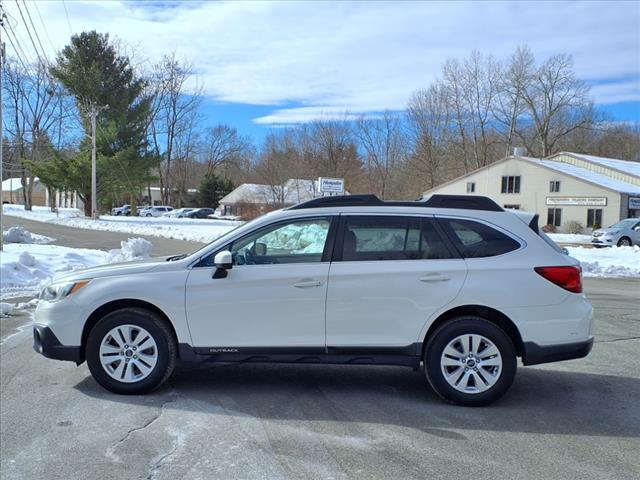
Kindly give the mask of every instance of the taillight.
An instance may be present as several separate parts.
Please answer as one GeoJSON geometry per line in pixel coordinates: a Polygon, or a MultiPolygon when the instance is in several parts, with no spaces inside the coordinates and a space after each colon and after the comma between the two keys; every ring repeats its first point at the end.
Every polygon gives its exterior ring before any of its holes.
{"type": "Polygon", "coordinates": [[[580,266],[551,266],[549,267],[535,267],[536,272],[546,279],[559,286],[573,293],[582,293],[582,271],[580,266]]]}

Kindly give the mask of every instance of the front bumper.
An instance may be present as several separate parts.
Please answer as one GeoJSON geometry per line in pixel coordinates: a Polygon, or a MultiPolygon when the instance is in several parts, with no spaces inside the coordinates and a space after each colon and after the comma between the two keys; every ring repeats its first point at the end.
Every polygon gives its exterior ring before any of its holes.
{"type": "Polygon", "coordinates": [[[42,325],[34,325],[33,330],[34,343],[33,347],[35,351],[50,359],[72,361],[78,364],[82,363],[84,360],[80,346],[63,346],[50,328],[42,325]]]}
{"type": "Polygon", "coordinates": [[[567,344],[555,345],[541,346],[533,342],[524,342],[524,350],[522,360],[523,365],[532,365],[582,358],[586,357],[593,348],[594,337],[589,337],[586,341],[567,344]]]}

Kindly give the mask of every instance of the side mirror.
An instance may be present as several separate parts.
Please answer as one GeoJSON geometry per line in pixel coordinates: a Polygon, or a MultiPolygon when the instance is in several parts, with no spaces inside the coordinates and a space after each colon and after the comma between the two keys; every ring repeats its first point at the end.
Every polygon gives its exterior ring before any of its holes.
{"type": "Polygon", "coordinates": [[[640,226],[637,226],[635,227],[634,228],[635,231],[640,231],[640,226]]]}
{"type": "Polygon", "coordinates": [[[226,278],[228,273],[227,271],[232,268],[233,260],[232,253],[227,250],[215,254],[217,255],[214,258],[214,263],[216,267],[217,267],[212,276],[212,278],[226,278]]]}
{"type": "Polygon", "coordinates": [[[563,254],[568,255],[569,255],[569,250],[567,248],[563,247],[561,249],[563,254]]]}

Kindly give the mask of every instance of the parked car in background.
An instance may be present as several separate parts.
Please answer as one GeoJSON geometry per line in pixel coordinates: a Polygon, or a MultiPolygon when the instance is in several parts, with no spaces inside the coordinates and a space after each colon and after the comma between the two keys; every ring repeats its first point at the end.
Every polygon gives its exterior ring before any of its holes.
{"type": "Polygon", "coordinates": [[[169,206],[153,206],[146,209],[140,213],[140,216],[151,217],[158,217],[164,214],[173,210],[173,208],[169,206]]]}
{"type": "Polygon", "coordinates": [[[592,233],[592,243],[595,247],[608,246],[625,246],[640,245],[640,218],[627,218],[607,228],[594,230],[592,233]]]}
{"type": "Polygon", "coordinates": [[[208,208],[198,208],[194,209],[191,209],[191,211],[187,212],[184,216],[188,218],[208,218],[208,216],[213,214],[215,213],[214,209],[208,208]]]}
{"type": "Polygon", "coordinates": [[[117,216],[130,216],[131,214],[131,205],[125,204],[120,207],[112,208],[111,213],[112,215],[117,216]]]}
{"type": "Polygon", "coordinates": [[[182,218],[186,217],[188,213],[194,210],[194,208],[179,208],[181,209],[176,209],[168,213],[170,214],[167,215],[178,218],[182,218]]]}
{"type": "MultiPolygon", "coordinates": [[[[584,357],[590,352],[594,339],[593,308],[583,293],[580,262],[565,254],[538,227],[538,215],[505,210],[487,197],[438,195],[416,202],[385,202],[370,194],[320,198],[266,214],[231,231],[192,254],[74,271],[58,278],[43,290],[34,316],[34,349],[48,358],[86,362],[95,380],[107,389],[120,394],[141,394],[151,391],[168,379],[177,361],[252,362],[401,365],[418,369],[421,365],[432,388],[447,401],[465,405],[485,405],[501,397],[513,383],[519,356],[525,366],[584,357]]],[[[552,380],[559,396],[570,390],[571,376],[552,380]]],[[[540,371],[522,382],[545,382],[540,371]]],[[[530,385],[531,401],[536,402],[536,385],[530,385]]]]}

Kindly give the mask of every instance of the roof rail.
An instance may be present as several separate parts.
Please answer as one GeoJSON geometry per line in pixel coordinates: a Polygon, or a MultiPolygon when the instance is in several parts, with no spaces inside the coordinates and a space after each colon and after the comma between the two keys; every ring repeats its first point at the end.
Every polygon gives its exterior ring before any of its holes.
{"type": "Polygon", "coordinates": [[[453,195],[435,194],[425,199],[414,201],[384,201],[372,194],[364,195],[348,195],[324,197],[317,198],[288,207],[291,210],[330,207],[376,206],[395,206],[418,207],[463,209],[472,210],[499,211],[504,211],[496,202],[489,198],[484,196],[466,195],[453,195]]]}

